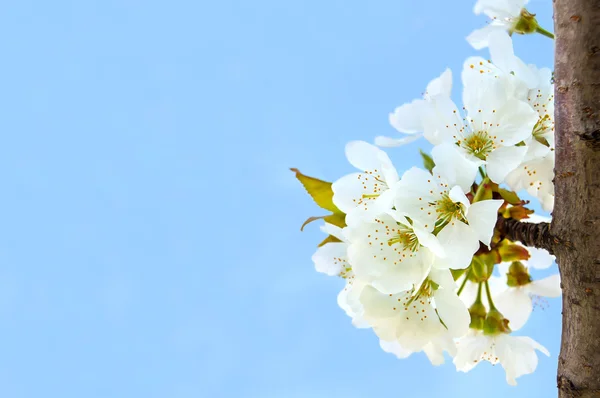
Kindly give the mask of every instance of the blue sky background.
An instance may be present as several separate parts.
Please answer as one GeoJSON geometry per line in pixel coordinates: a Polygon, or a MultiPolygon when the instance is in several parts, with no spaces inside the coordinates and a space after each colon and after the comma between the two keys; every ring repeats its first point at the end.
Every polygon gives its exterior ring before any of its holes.
{"type": "MultiPolygon", "coordinates": [[[[393,134],[386,115],[395,107],[420,95],[428,81],[449,66],[458,74],[464,58],[475,53],[463,38],[486,21],[471,14],[473,1],[457,1],[227,0],[211,1],[74,0],[38,1],[5,1],[0,14],[1,62],[0,126],[3,140],[0,150],[1,211],[0,246],[0,396],[9,398],[32,397],[88,398],[119,397],[311,397],[446,396],[477,397],[484,389],[489,397],[555,397],[555,375],[560,333],[560,300],[551,300],[549,308],[536,310],[524,330],[551,350],[552,358],[541,358],[536,374],[519,379],[519,387],[508,387],[502,369],[481,365],[469,374],[456,373],[451,363],[434,369],[420,353],[403,362],[381,351],[372,332],[354,329],[335,301],[343,282],[314,272],[310,257],[322,236],[315,223],[302,233],[298,229],[306,217],[321,214],[287,168],[296,167],[308,174],[333,181],[351,170],[343,155],[346,141],[393,134]]],[[[517,52],[527,61],[550,67],[553,43],[545,37],[516,37],[517,52]]],[[[418,163],[418,144],[389,152],[400,170],[418,163]]],[[[532,0],[529,8],[551,29],[551,0],[532,0]]]]}

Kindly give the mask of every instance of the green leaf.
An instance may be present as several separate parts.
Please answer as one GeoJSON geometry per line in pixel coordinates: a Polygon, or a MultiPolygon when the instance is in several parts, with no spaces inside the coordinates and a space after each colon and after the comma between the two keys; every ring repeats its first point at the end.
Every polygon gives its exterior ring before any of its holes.
{"type": "Polygon", "coordinates": [[[345,214],[341,213],[334,213],[334,214],[323,216],[318,216],[310,217],[305,221],[301,227],[301,232],[305,226],[314,221],[321,219],[328,223],[342,228],[346,226],[345,221],[345,214]]]}
{"type": "Polygon", "coordinates": [[[304,175],[296,168],[289,169],[296,174],[296,178],[301,182],[307,192],[313,199],[318,206],[326,210],[328,210],[334,213],[339,213],[343,214],[334,204],[332,200],[333,196],[332,183],[304,175]]]}
{"type": "Polygon", "coordinates": [[[329,235],[328,237],[321,242],[318,246],[319,247],[320,247],[328,243],[332,243],[341,242],[339,239],[332,235],[329,235]]]}
{"type": "Polygon", "coordinates": [[[450,270],[454,280],[456,281],[457,280],[465,273],[466,269],[452,269],[450,270]]]}
{"type": "Polygon", "coordinates": [[[305,189],[313,199],[318,206],[324,209],[332,212],[332,214],[321,216],[316,216],[308,218],[301,227],[302,231],[306,225],[317,220],[323,220],[328,223],[342,228],[346,226],[345,219],[345,214],[335,206],[332,200],[333,196],[332,183],[328,182],[302,174],[298,169],[292,168],[290,170],[296,174],[296,178],[301,182],[305,189]]]}
{"type": "Polygon", "coordinates": [[[515,192],[502,188],[498,188],[497,191],[505,201],[512,205],[517,205],[521,204],[521,200],[515,192]]]}
{"type": "Polygon", "coordinates": [[[431,156],[427,154],[420,149],[420,151],[419,149],[422,159],[423,157],[423,162],[424,168],[431,172],[432,170],[435,166],[435,164],[431,156]]]}

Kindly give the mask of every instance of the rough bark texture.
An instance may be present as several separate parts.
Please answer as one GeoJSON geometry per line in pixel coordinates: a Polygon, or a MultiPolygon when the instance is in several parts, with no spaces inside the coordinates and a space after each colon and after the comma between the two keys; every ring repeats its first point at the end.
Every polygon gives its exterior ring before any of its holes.
{"type": "Polygon", "coordinates": [[[502,234],[504,236],[512,241],[517,241],[522,243],[527,246],[546,249],[549,253],[554,254],[554,247],[560,243],[558,239],[551,235],[550,230],[550,224],[545,222],[541,223],[528,223],[522,222],[512,219],[506,219],[500,216],[497,222],[496,227],[502,234]]]}
{"type": "Polygon", "coordinates": [[[555,33],[556,39],[555,78],[556,132],[556,158],[555,179],[556,201],[550,233],[561,241],[554,248],[561,275],[563,292],[563,327],[557,379],[560,397],[600,397],[600,145],[600,0],[554,0],[555,33]]]}

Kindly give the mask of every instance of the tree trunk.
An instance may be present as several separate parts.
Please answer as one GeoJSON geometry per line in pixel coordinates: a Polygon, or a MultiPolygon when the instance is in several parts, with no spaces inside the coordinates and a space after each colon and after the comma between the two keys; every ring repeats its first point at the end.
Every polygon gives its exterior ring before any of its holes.
{"type": "Polygon", "coordinates": [[[563,294],[563,321],[562,340],[557,379],[560,397],[600,397],[600,244],[599,240],[600,224],[600,0],[554,0],[554,13],[556,42],[555,71],[556,149],[555,184],[556,200],[550,232],[560,242],[553,247],[561,274],[563,294]]]}

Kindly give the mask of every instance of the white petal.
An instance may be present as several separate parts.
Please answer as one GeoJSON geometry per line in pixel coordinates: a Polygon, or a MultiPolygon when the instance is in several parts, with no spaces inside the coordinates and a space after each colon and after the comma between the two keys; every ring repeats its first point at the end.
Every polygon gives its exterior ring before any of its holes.
{"type": "Polygon", "coordinates": [[[371,318],[375,319],[380,318],[388,318],[393,317],[399,313],[393,309],[395,304],[392,302],[397,301],[397,298],[380,292],[376,289],[367,285],[362,291],[360,295],[360,301],[363,306],[365,312],[365,316],[367,319],[371,318]]]}
{"type": "Polygon", "coordinates": [[[450,96],[451,95],[452,81],[452,73],[450,69],[446,69],[439,77],[431,81],[428,85],[426,91],[426,95],[430,97],[434,97],[439,95],[450,96]]]}
{"type": "Polygon", "coordinates": [[[443,350],[429,343],[430,344],[425,345],[423,349],[423,351],[433,366],[439,366],[443,364],[444,363],[444,359],[443,350]]]}
{"type": "Polygon", "coordinates": [[[458,185],[462,188],[463,192],[468,192],[476,177],[478,168],[483,162],[475,162],[466,158],[457,148],[453,143],[444,143],[434,147],[432,151],[432,157],[436,165],[433,173],[441,175],[447,181],[450,186],[458,185]]]}
{"type": "Polygon", "coordinates": [[[489,61],[479,56],[474,56],[466,59],[463,65],[461,76],[464,86],[467,87],[480,84],[482,79],[494,78],[495,79],[504,74],[498,67],[489,61]]]}
{"type": "Polygon", "coordinates": [[[466,82],[463,92],[463,102],[467,112],[473,131],[488,131],[492,137],[499,134],[491,134],[492,129],[488,127],[493,123],[495,125],[500,123],[495,120],[500,118],[499,113],[506,105],[509,100],[509,95],[512,91],[512,87],[507,83],[506,79],[500,79],[488,74],[481,74],[479,80],[475,79],[467,85],[466,82]]]}
{"type": "Polygon", "coordinates": [[[478,0],[474,8],[475,15],[483,12],[491,18],[495,16],[516,17],[520,15],[521,10],[528,2],[528,0],[478,0]]]}
{"type": "Polygon", "coordinates": [[[402,266],[392,267],[381,276],[373,279],[372,284],[379,291],[386,294],[396,294],[409,289],[416,285],[419,285],[426,277],[429,271],[429,267],[426,264],[418,263],[413,266],[402,266]]]}
{"type": "Polygon", "coordinates": [[[451,272],[446,269],[432,269],[429,274],[429,278],[440,286],[449,291],[454,292],[457,287],[451,272]]]}
{"type": "Polygon", "coordinates": [[[534,349],[537,349],[546,354],[549,355],[548,351],[542,346],[530,338],[522,336],[499,335],[495,337],[496,343],[496,352],[505,371],[508,384],[512,385],[516,385],[516,378],[534,372],[538,363],[538,359],[534,349]]]}
{"type": "Polygon", "coordinates": [[[447,255],[446,259],[450,268],[457,269],[462,269],[468,267],[471,262],[473,254],[479,249],[479,240],[476,234],[472,228],[460,221],[453,221],[441,230],[437,236],[447,255]]]}
{"type": "Polygon", "coordinates": [[[393,354],[398,358],[403,359],[408,357],[414,352],[409,350],[402,347],[397,341],[393,341],[389,342],[388,341],[380,340],[380,346],[385,352],[393,354]]]}
{"type": "Polygon", "coordinates": [[[365,285],[365,284],[354,278],[352,283],[347,283],[344,289],[338,294],[337,301],[339,306],[345,311],[348,316],[352,318],[352,322],[353,326],[363,329],[364,328],[371,328],[370,324],[364,319],[362,317],[362,305],[358,299],[365,285]]]}
{"type": "Polygon", "coordinates": [[[415,141],[422,137],[422,134],[413,134],[400,138],[394,138],[383,136],[377,136],[375,139],[375,145],[382,147],[397,147],[401,146],[406,145],[415,141]]]}
{"type": "Polygon", "coordinates": [[[439,316],[446,326],[450,335],[457,338],[465,335],[469,331],[470,317],[468,309],[456,294],[451,290],[440,288],[434,292],[435,303],[439,316]]]}
{"type": "Polygon", "coordinates": [[[392,209],[395,198],[395,189],[389,189],[382,192],[374,201],[372,206],[377,215],[378,214],[386,212],[392,209]]]}
{"type": "Polygon", "coordinates": [[[496,30],[498,31],[491,32],[489,38],[489,47],[491,58],[494,64],[504,71],[507,74],[513,74],[525,84],[525,87],[530,88],[534,87],[538,81],[537,77],[523,61],[514,54],[513,43],[507,31],[496,30]]]}
{"type": "Polygon", "coordinates": [[[485,200],[472,204],[468,210],[467,217],[470,226],[475,233],[478,239],[485,245],[489,246],[497,220],[498,214],[498,210],[504,202],[503,200],[485,200]]]}
{"type": "Polygon", "coordinates": [[[345,150],[348,161],[355,167],[361,171],[367,171],[380,170],[382,163],[392,164],[388,156],[385,152],[373,145],[363,141],[352,141],[347,144],[345,150]]]}
{"type": "Polygon", "coordinates": [[[335,276],[340,274],[347,264],[346,258],[347,248],[347,244],[342,242],[330,242],[318,248],[314,255],[312,257],[315,267],[318,272],[324,273],[330,276],[335,276]]]}
{"type": "Polygon", "coordinates": [[[331,235],[343,242],[346,242],[345,233],[344,235],[343,229],[339,227],[329,223],[324,223],[320,228],[323,232],[329,235],[331,235]]]}
{"type": "Polygon", "coordinates": [[[533,128],[538,121],[539,117],[538,113],[527,103],[513,98],[506,101],[500,109],[496,108],[495,118],[489,122],[491,122],[489,130],[489,135],[497,137],[496,142],[503,140],[500,144],[506,146],[515,145],[531,137],[533,128]]]}
{"type": "Polygon", "coordinates": [[[389,115],[389,122],[397,131],[404,133],[417,133],[423,131],[423,124],[421,116],[422,115],[421,111],[424,106],[426,106],[424,100],[419,99],[407,104],[404,104],[394,110],[394,112],[389,115]]]}
{"type": "Polygon", "coordinates": [[[523,161],[528,161],[537,159],[545,157],[549,153],[551,149],[545,145],[540,143],[535,140],[531,140],[527,145],[528,150],[526,155],[523,161]]]}
{"type": "Polygon", "coordinates": [[[470,206],[470,203],[468,199],[461,188],[458,186],[454,186],[450,191],[448,195],[451,200],[455,203],[461,203],[467,210],[470,206]]]}
{"type": "Polygon", "coordinates": [[[493,63],[505,72],[510,72],[515,55],[514,53],[512,40],[507,31],[497,29],[497,30],[492,31],[488,37],[490,55],[493,63]]]}
{"type": "Polygon", "coordinates": [[[482,28],[475,30],[466,38],[468,42],[474,49],[479,50],[484,48],[489,45],[489,35],[493,32],[498,30],[502,31],[506,30],[502,27],[497,25],[490,24],[482,28]]]}
{"type": "Polygon", "coordinates": [[[513,146],[501,147],[491,152],[487,159],[486,169],[491,180],[497,184],[501,184],[509,173],[519,166],[527,151],[527,147],[523,146],[519,147],[513,146]]]}
{"type": "Polygon", "coordinates": [[[560,274],[555,274],[539,280],[533,281],[527,285],[527,290],[532,294],[539,296],[547,297],[552,298],[560,296],[562,292],[560,284],[561,284],[560,278],[560,274]]]}
{"type": "Polygon", "coordinates": [[[509,322],[509,326],[513,331],[519,329],[524,326],[531,314],[533,308],[531,299],[525,290],[521,288],[509,288],[499,294],[493,299],[496,306],[509,322]]]}
{"type": "Polygon", "coordinates": [[[543,353],[547,356],[549,357],[550,356],[550,352],[543,346],[534,340],[529,337],[525,336],[515,336],[515,338],[525,343],[534,349],[538,350],[543,353]]]}
{"type": "Polygon", "coordinates": [[[418,239],[419,244],[427,248],[437,256],[440,257],[445,257],[445,252],[442,246],[437,237],[427,230],[424,226],[420,226],[418,221],[414,219],[413,224],[413,230],[418,239]]]}
{"type": "Polygon", "coordinates": [[[425,170],[414,167],[404,173],[400,181],[396,186],[396,195],[394,205],[398,213],[406,215],[412,219],[417,220],[428,230],[433,230],[434,225],[436,218],[436,213],[429,210],[429,203],[433,203],[441,197],[441,192],[437,183],[436,178],[425,170]]]}
{"type": "Polygon", "coordinates": [[[422,109],[424,128],[424,136],[432,145],[437,145],[445,141],[453,142],[455,134],[461,135],[460,129],[463,127],[463,121],[457,107],[450,97],[444,96],[437,96],[432,98],[430,102],[422,109]]]}
{"type": "MultiPolygon", "coordinates": [[[[357,202],[362,196],[365,191],[362,184],[362,180],[359,180],[361,173],[353,173],[342,177],[332,184],[333,197],[332,199],[335,205],[343,212],[347,214],[357,207],[357,202]]],[[[369,190],[368,194],[373,190],[372,183],[369,190]]]]}
{"type": "Polygon", "coordinates": [[[489,352],[492,341],[491,341],[490,337],[483,335],[481,331],[470,330],[468,334],[457,342],[457,352],[453,361],[458,371],[467,372],[474,368],[479,363],[484,352],[489,352]]]}
{"type": "Polygon", "coordinates": [[[392,189],[399,180],[398,172],[391,162],[384,162],[381,166],[381,173],[386,184],[389,189],[392,189]]]}

